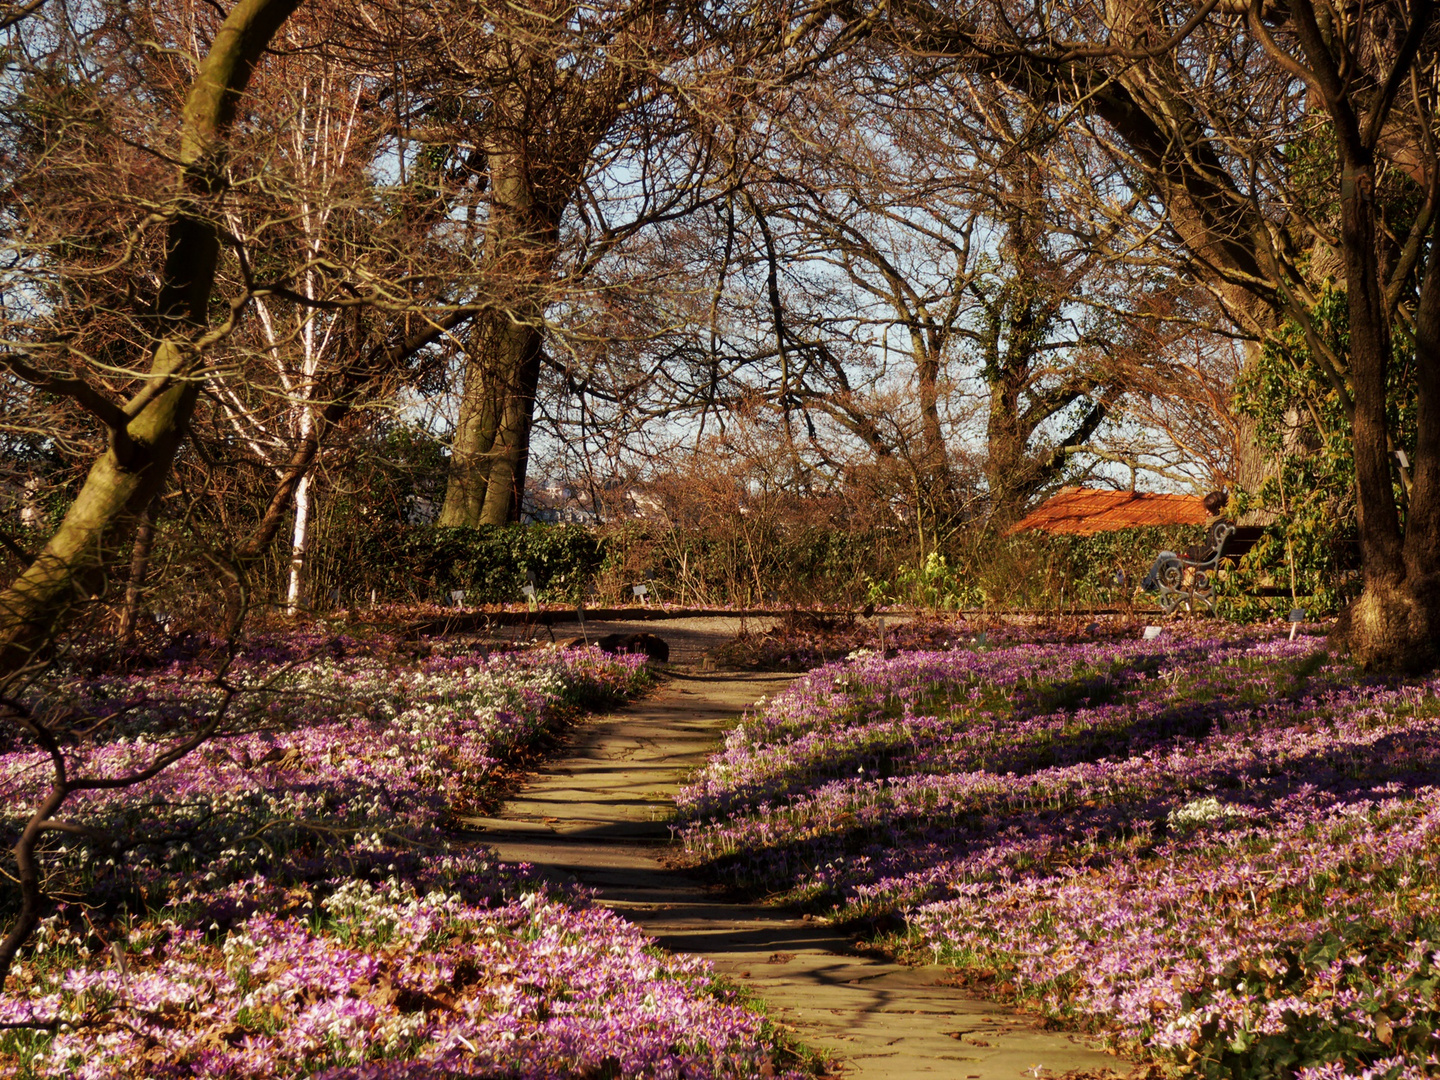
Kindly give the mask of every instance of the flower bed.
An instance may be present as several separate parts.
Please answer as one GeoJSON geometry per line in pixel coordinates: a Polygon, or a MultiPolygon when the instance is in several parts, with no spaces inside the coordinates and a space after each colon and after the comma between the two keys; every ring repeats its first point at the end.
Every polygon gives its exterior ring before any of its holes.
{"type": "Polygon", "coordinates": [[[1435,1076],[1440,1001],[1440,681],[1372,681],[1316,655],[1314,643],[1230,637],[1039,645],[857,659],[819,669],[758,709],[681,798],[689,857],[757,893],[779,893],[895,933],[890,943],[920,958],[953,964],[977,979],[1152,1057],[1176,1072],[1215,1076],[1435,1076]]]}
{"type": "Polygon", "coordinates": [[[731,667],[794,672],[805,672],[859,650],[876,650],[880,643],[879,619],[886,619],[885,650],[917,651],[947,649],[978,641],[986,646],[1068,642],[1084,627],[1091,638],[1134,637],[1138,625],[1128,620],[1108,619],[1099,622],[1082,616],[951,616],[880,612],[868,619],[849,613],[829,613],[796,609],[788,611],[770,630],[741,633],[717,653],[717,660],[731,667]]]}
{"type": "MultiPolygon", "coordinates": [[[[121,839],[125,852],[69,840],[47,852],[51,892],[70,898],[45,923],[0,996],[0,1023],[58,1020],[59,1031],[0,1033],[0,1063],[20,1076],[147,1077],[697,1077],[757,1075],[775,1054],[768,1026],[698,960],[666,956],[620,918],[537,881],[525,869],[496,865],[445,827],[452,811],[494,800],[505,770],[577,708],[615,702],[645,682],[640,661],[584,650],[487,657],[465,654],[402,662],[385,643],[339,642],[315,660],[293,642],[275,641],[222,672],[237,694],[221,735],[150,781],[112,791],[77,792],[61,815],[121,839]]],[[[101,720],[102,738],[77,739],[65,749],[71,772],[113,777],[135,767],[222,700],[212,664],[192,658],[138,676],[72,676],[42,689],[30,702],[38,712],[64,707],[101,720]]],[[[13,744],[0,759],[8,843],[50,779],[44,758],[13,744]]]]}

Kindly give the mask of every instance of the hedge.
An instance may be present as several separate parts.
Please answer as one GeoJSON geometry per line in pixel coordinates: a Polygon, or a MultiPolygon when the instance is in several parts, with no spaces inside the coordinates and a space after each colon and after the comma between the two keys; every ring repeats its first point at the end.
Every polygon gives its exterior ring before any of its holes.
{"type": "Polygon", "coordinates": [[[382,601],[449,603],[452,592],[463,591],[465,604],[517,602],[531,573],[541,602],[572,604],[581,599],[604,602],[629,601],[631,584],[648,582],[655,599],[702,606],[763,606],[792,603],[860,604],[867,601],[947,608],[996,606],[1041,608],[1126,601],[1160,549],[1180,550],[1203,539],[1203,527],[1132,529],[1086,537],[1032,533],[1004,536],[974,530],[917,563],[907,560],[899,536],[852,534],[839,529],[803,529],[780,532],[747,542],[739,538],[632,525],[611,529],[545,524],[449,528],[384,524],[326,555],[327,580],[316,593],[341,603],[367,600],[372,593],[382,601]]]}
{"type": "Polygon", "coordinates": [[[344,553],[330,553],[342,601],[365,599],[372,593],[386,601],[449,603],[451,592],[463,590],[466,604],[489,604],[520,601],[528,573],[533,574],[540,600],[572,603],[581,598],[587,583],[599,569],[604,557],[601,539],[593,530],[575,525],[450,527],[390,525],[363,535],[344,553]]]}

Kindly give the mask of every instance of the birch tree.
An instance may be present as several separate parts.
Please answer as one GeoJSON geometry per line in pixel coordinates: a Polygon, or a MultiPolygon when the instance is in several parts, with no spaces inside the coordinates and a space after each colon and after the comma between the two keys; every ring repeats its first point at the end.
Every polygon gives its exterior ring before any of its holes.
{"type": "MultiPolygon", "coordinates": [[[[286,176],[293,256],[301,268],[293,283],[294,297],[255,297],[254,316],[235,338],[236,374],[223,365],[205,387],[236,436],[280,483],[296,447],[314,440],[334,377],[358,345],[353,326],[359,314],[345,305],[344,277],[335,271],[336,254],[358,243],[355,192],[366,184],[365,170],[375,158],[379,140],[362,81],[335,61],[301,54],[289,56],[274,74],[274,82],[283,92],[278,113],[290,122],[275,125],[281,133],[271,170],[286,176]],[[267,367],[264,378],[256,378],[256,365],[267,367]]],[[[284,600],[285,611],[293,617],[305,603],[305,575],[319,471],[325,454],[321,445],[311,465],[294,485],[289,564],[284,600]]],[[[243,238],[250,231],[242,217],[232,213],[228,218],[232,233],[243,238]]]]}

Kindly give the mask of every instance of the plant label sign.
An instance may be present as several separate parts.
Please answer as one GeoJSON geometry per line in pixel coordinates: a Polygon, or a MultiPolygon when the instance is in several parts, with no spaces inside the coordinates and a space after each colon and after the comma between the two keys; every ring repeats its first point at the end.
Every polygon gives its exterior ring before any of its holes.
{"type": "Polygon", "coordinates": [[[1163,631],[1162,627],[1158,626],[1145,626],[1143,633],[1143,640],[1150,641],[1157,640],[1161,635],[1163,631]]]}
{"type": "Polygon", "coordinates": [[[632,591],[635,598],[643,603],[647,603],[647,599],[649,591],[648,585],[644,584],[637,584],[632,587],[632,591]]]}
{"type": "Polygon", "coordinates": [[[463,606],[465,591],[461,588],[450,592],[450,598],[453,606],[458,608],[463,606]]]}
{"type": "Polygon", "coordinates": [[[522,588],[522,593],[526,599],[531,611],[537,610],[537,596],[535,584],[527,583],[522,588]]]}

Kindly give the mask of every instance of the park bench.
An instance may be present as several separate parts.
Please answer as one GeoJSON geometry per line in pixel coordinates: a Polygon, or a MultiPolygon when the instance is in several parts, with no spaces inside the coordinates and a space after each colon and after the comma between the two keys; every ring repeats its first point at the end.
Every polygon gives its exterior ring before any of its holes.
{"type": "Polygon", "coordinates": [[[1161,551],[1140,585],[1143,591],[1157,594],[1157,603],[1168,614],[1175,612],[1183,603],[1192,612],[1202,604],[1206,610],[1212,610],[1219,566],[1222,560],[1238,561],[1258,540],[1262,530],[1255,527],[1238,527],[1230,522],[1221,520],[1210,525],[1205,542],[1180,554],[1168,551],[1161,551]]]}

